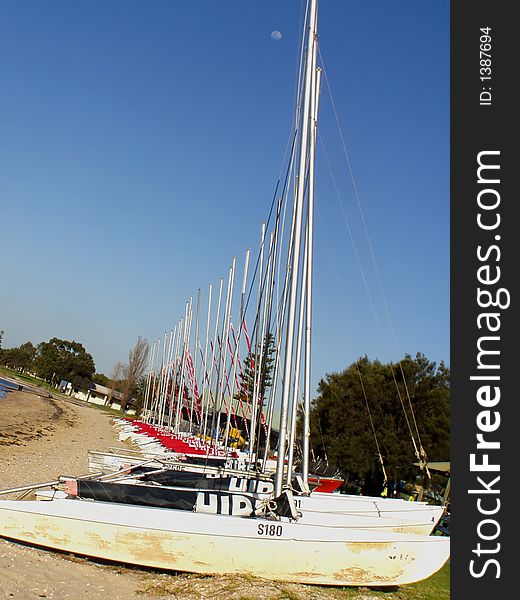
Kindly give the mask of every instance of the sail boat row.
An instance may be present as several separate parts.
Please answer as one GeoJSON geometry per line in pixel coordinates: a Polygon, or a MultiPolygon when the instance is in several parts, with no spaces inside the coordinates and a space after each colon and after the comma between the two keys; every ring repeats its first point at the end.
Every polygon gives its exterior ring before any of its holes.
{"type": "MultiPolygon", "coordinates": [[[[133,456],[127,450],[115,449],[105,452],[88,452],[91,472],[102,472],[110,483],[107,487],[113,491],[112,482],[131,484],[146,482],[165,485],[163,497],[164,502],[185,502],[189,486],[193,510],[218,513],[222,511],[227,514],[233,506],[237,507],[237,514],[253,515],[255,502],[270,497],[274,494],[273,474],[267,470],[249,469],[249,463],[241,463],[233,450],[229,459],[200,454],[183,454],[173,451],[160,453],[146,451],[133,456]],[[223,506],[217,496],[233,494],[243,495],[246,491],[254,496],[242,497],[242,507],[238,502],[223,506]],[[208,499],[210,494],[212,490],[213,502],[208,499]]],[[[389,499],[341,494],[320,493],[317,486],[311,494],[306,493],[307,487],[298,474],[293,473],[290,488],[295,495],[296,508],[301,509],[300,521],[326,525],[345,526],[392,531],[428,534],[432,532],[443,512],[443,507],[422,502],[410,502],[398,499],[389,499]]],[[[128,502],[146,502],[145,497],[135,496],[135,490],[128,489],[128,502]]],[[[122,419],[119,424],[125,440],[128,434],[125,430],[135,428],[122,419]]],[[[137,433],[136,438],[151,439],[137,433]]],[[[167,434],[156,433],[163,439],[167,434]]],[[[178,438],[174,445],[178,447],[178,438]]],[[[141,487],[144,496],[146,491],[141,487]]]]}
{"type": "MultiPolygon", "coordinates": [[[[198,352],[190,353],[193,302],[187,303],[184,318],[163,345],[160,377],[149,372],[144,421],[158,432],[170,432],[181,451],[171,453],[177,459],[190,453],[182,452],[197,439],[189,464],[202,455],[209,466],[197,474],[193,466],[181,472],[191,477],[186,486],[170,458],[158,455],[102,477],[85,479],[61,478],[61,493],[53,491],[46,501],[0,501],[0,536],[47,547],[115,561],[197,573],[238,573],[285,581],[333,585],[398,585],[425,579],[441,567],[450,555],[448,538],[395,531],[396,517],[378,515],[377,526],[373,511],[404,514],[404,501],[338,496],[309,492],[309,436],[314,178],[314,160],[319,90],[319,70],[316,65],[317,43],[317,1],[309,0],[306,13],[300,92],[297,105],[294,148],[288,169],[294,180],[286,257],[277,310],[272,314],[277,274],[282,267],[283,202],[289,195],[289,184],[277,201],[275,227],[268,240],[263,227],[258,269],[260,274],[254,331],[256,340],[248,356],[252,375],[251,398],[241,420],[250,425],[246,449],[230,448],[234,422],[233,400],[242,401],[238,359],[242,334],[245,338],[245,282],[243,286],[238,333],[231,323],[235,262],[231,265],[220,333],[209,338],[210,311],[208,302],[207,337],[200,356],[205,369],[200,393],[195,376],[198,352]],[[273,330],[276,350],[271,398],[265,413],[262,367],[269,356],[266,340],[273,330]],[[296,477],[294,445],[299,397],[303,395],[303,445],[301,471],[296,477]],[[267,477],[271,426],[279,416],[277,455],[272,479],[267,477]],[[211,464],[210,456],[245,462],[242,469],[231,477],[228,465],[211,464]],[[295,480],[300,484],[299,494],[294,495],[295,480]]],[[[410,503],[409,513],[419,514],[426,505],[410,503]]],[[[223,287],[221,283],[215,324],[219,323],[223,287]]],[[[158,346],[152,353],[152,362],[160,356],[158,346]]]]}

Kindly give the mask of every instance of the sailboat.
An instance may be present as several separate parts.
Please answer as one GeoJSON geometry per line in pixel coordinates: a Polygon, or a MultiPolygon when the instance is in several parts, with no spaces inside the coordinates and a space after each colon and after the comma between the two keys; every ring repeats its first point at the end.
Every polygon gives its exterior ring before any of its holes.
{"type": "MultiPolygon", "coordinates": [[[[91,473],[100,473],[112,489],[115,482],[123,485],[144,484],[162,485],[164,502],[169,497],[173,503],[176,496],[184,502],[187,496],[192,504],[190,509],[216,513],[227,509],[215,498],[214,503],[208,500],[208,494],[219,495],[237,494],[243,496],[243,503],[239,510],[240,514],[249,516],[255,513],[255,504],[259,501],[272,498],[274,490],[273,478],[267,474],[203,463],[199,464],[169,459],[159,456],[148,455],[148,459],[129,454],[126,449],[124,454],[88,451],[91,464],[91,473]]],[[[406,533],[431,534],[442,515],[445,507],[424,502],[411,502],[395,498],[381,498],[320,492],[315,489],[309,494],[295,491],[299,481],[294,481],[292,487],[295,505],[301,515],[300,522],[319,524],[323,526],[352,527],[406,533]]],[[[154,502],[153,496],[146,498],[146,489],[140,488],[143,493],[139,498],[136,490],[128,489],[127,502],[154,502]]],[[[98,487],[96,491],[89,491],[94,499],[100,492],[98,487]]],[[[155,487],[155,493],[160,495],[160,491],[155,487]]]]}
{"type": "MultiPolygon", "coordinates": [[[[305,521],[300,515],[309,512],[305,506],[297,507],[293,495],[287,488],[287,479],[292,474],[284,462],[288,445],[288,427],[295,380],[293,374],[299,353],[298,298],[306,293],[305,309],[310,315],[312,280],[312,206],[314,194],[314,146],[317,117],[317,91],[319,87],[319,72],[316,67],[317,19],[317,0],[309,0],[306,14],[297,175],[297,184],[294,195],[293,220],[286,308],[280,413],[280,430],[273,496],[261,503],[259,515],[243,514],[243,494],[215,496],[221,504],[219,514],[159,506],[122,503],[107,496],[105,500],[88,498],[75,485],[79,480],[64,481],[65,494],[51,493],[46,500],[0,500],[0,536],[38,546],[114,561],[150,567],[207,574],[246,574],[273,580],[336,586],[354,586],[365,585],[392,586],[406,584],[425,579],[441,568],[450,555],[449,539],[443,537],[358,528],[353,526],[324,526],[305,521]]],[[[308,462],[303,462],[303,478],[308,479],[308,462]]],[[[308,433],[305,429],[304,446],[308,445],[308,433]]],[[[310,386],[307,369],[305,387],[310,386]]],[[[310,346],[310,336],[306,336],[305,344],[310,346]]],[[[310,352],[306,352],[305,361],[310,360],[310,352]]]]}

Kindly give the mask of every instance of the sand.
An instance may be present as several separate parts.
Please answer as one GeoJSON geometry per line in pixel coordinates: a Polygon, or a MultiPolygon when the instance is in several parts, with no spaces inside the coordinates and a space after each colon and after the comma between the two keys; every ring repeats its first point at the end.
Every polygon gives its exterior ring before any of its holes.
{"type": "MultiPolygon", "coordinates": [[[[88,406],[82,406],[57,398],[48,398],[22,392],[13,392],[0,401],[0,489],[53,480],[60,475],[80,475],[88,473],[87,450],[92,449],[102,450],[113,445],[122,446],[112,425],[110,416],[106,413],[88,406]]],[[[94,599],[109,598],[118,599],[143,597],[136,593],[139,588],[138,576],[124,574],[116,569],[59,553],[42,550],[0,539],[0,597],[25,599],[40,598],[77,598],[94,599]]]]}
{"type": "MultiPolygon", "coordinates": [[[[167,600],[186,600],[210,598],[214,600],[242,599],[261,600],[345,598],[345,590],[271,582],[248,577],[211,577],[143,569],[111,564],[57,552],[40,549],[0,538],[0,598],[16,598],[20,600],[30,600],[39,598],[97,600],[144,600],[151,597],[167,600]]],[[[15,392],[0,400],[0,489],[53,480],[62,475],[78,476],[88,473],[87,450],[104,450],[110,446],[126,446],[118,440],[112,424],[113,416],[93,406],[63,397],[48,398],[46,393],[39,396],[33,393],[15,392]]],[[[367,590],[359,589],[359,594],[348,598],[373,598],[367,590]]]]}

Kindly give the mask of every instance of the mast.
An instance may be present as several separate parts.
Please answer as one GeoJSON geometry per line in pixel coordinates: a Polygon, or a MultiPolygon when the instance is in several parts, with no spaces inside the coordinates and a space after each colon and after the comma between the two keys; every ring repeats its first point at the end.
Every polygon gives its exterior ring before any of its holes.
{"type": "MultiPolygon", "coordinates": [[[[191,417],[193,416],[193,411],[195,399],[195,393],[197,389],[196,377],[198,348],[199,338],[199,324],[200,302],[200,293],[201,291],[199,287],[197,294],[196,317],[196,324],[194,345],[193,356],[193,386],[191,402],[190,407],[190,413],[191,417]]],[[[191,436],[193,424],[193,419],[194,418],[190,418],[189,433],[191,436]]]]}
{"type": "Polygon", "coordinates": [[[209,409],[209,399],[207,394],[208,380],[208,365],[207,360],[209,339],[211,315],[212,289],[213,285],[209,284],[208,299],[208,303],[205,344],[202,362],[202,378],[201,405],[202,411],[199,435],[201,435],[205,442],[205,427],[207,416],[207,412],[209,409]]]}
{"type": "Polygon", "coordinates": [[[155,358],[156,344],[154,341],[152,348],[152,350],[149,356],[149,366],[146,386],[144,407],[142,413],[144,416],[143,420],[146,424],[150,422],[151,408],[151,404],[152,400],[151,395],[151,387],[152,379],[154,375],[153,368],[155,358]]]}
{"type": "Polygon", "coordinates": [[[259,361],[259,350],[262,345],[262,341],[259,337],[260,320],[262,301],[262,279],[266,232],[266,223],[262,223],[261,228],[261,241],[260,246],[259,269],[260,276],[259,279],[257,305],[255,327],[255,339],[250,356],[251,356],[251,367],[254,360],[253,377],[253,386],[251,402],[251,431],[249,443],[249,455],[251,463],[254,455],[254,448],[256,443],[258,412],[260,374],[259,361]]]}
{"type": "Polygon", "coordinates": [[[312,127],[309,154],[308,208],[306,239],[307,254],[305,286],[306,292],[305,344],[304,388],[303,397],[303,423],[302,474],[304,482],[308,484],[310,439],[311,354],[312,310],[313,249],[314,215],[314,175],[318,109],[321,80],[321,69],[316,67],[316,43],[313,58],[313,85],[314,93],[312,97],[311,115],[312,121],[312,127]]]}
{"type": "MultiPolygon", "coordinates": [[[[163,422],[166,409],[167,402],[168,396],[168,391],[170,384],[172,369],[172,360],[173,342],[175,334],[175,330],[171,330],[169,339],[166,362],[164,375],[163,396],[162,415],[161,422],[163,422]]],[[[165,346],[166,344],[166,335],[165,337],[165,346]]]]}
{"type": "Polygon", "coordinates": [[[225,313],[223,318],[221,343],[219,345],[221,356],[220,356],[218,377],[219,381],[218,395],[216,399],[217,411],[216,436],[215,445],[217,445],[219,440],[220,433],[221,411],[223,405],[227,412],[227,406],[225,401],[226,381],[227,347],[229,336],[231,317],[233,293],[235,271],[236,265],[236,257],[235,257],[229,270],[228,284],[226,300],[225,313]]]}
{"type": "Polygon", "coordinates": [[[293,360],[294,337],[300,266],[300,253],[303,211],[305,191],[305,179],[307,167],[309,136],[312,115],[311,107],[312,78],[314,49],[316,41],[316,34],[315,27],[317,15],[317,0],[310,0],[310,4],[307,31],[302,121],[299,151],[298,177],[295,204],[295,216],[294,239],[292,250],[291,275],[284,363],[279,438],[275,492],[277,496],[282,493],[289,403],[291,388],[290,384],[293,360]]]}
{"type": "MultiPolygon", "coordinates": [[[[244,304],[247,280],[250,250],[247,248],[246,253],[243,278],[241,292],[241,299],[239,317],[240,320],[238,332],[234,341],[234,346],[231,358],[231,365],[232,373],[230,378],[231,382],[230,389],[230,408],[227,419],[224,440],[224,446],[227,452],[231,422],[231,416],[233,408],[233,403],[236,381],[236,375],[241,335],[243,327],[244,311],[244,304]]],[[[232,323],[230,323],[230,327],[232,327],[232,323]]],[[[239,389],[237,393],[241,393],[239,389]]]]}
{"type": "MultiPolygon", "coordinates": [[[[224,281],[221,277],[220,283],[214,332],[213,342],[211,354],[211,364],[208,379],[208,402],[211,403],[212,411],[212,419],[211,428],[213,429],[215,418],[216,404],[216,400],[211,391],[211,388],[213,380],[215,360],[215,355],[218,336],[218,327],[220,314],[222,295],[224,281]]],[[[206,418],[204,424],[203,436],[206,437],[207,433],[207,421],[209,410],[209,404],[208,405],[208,410],[206,413],[206,418]]],[[[217,384],[218,382],[218,376],[217,378],[217,384]]],[[[211,435],[213,435],[211,431],[211,435]]]]}
{"type": "Polygon", "coordinates": [[[187,351],[189,340],[191,321],[191,311],[192,297],[190,301],[185,303],[184,332],[182,344],[181,367],[179,381],[179,388],[177,392],[175,424],[174,432],[179,433],[182,417],[182,412],[184,400],[184,381],[186,366],[187,351]]]}
{"type": "Polygon", "coordinates": [[[159,398],[159,426],[163,427],[164,401],[164,396],[163,394],[166,365],[167,333],[168,332],[164,332],[164,339],[162,353],[162,359],[160,375],[159,386],[159,392],[158,390],[159,398]]]}

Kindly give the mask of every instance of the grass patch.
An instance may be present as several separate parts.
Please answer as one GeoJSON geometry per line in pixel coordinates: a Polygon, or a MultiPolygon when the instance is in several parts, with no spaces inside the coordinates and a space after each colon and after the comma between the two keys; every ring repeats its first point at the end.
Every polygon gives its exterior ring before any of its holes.
{"type": "Polygon", "coordinates": [[[56,390],[49,384],[45,381],[33,376],[14,370],[10,369],[6,367],[0,367],[0,376],[4,376],[23,383],[28,383],[35,386],[45,390],[55,392],[56,390]]]}
{"type": "Polygon", "coordinates": [[[450,560],[436,573],[427,579],[413,584],[405,585],[393,588],[383,588],[379,589],[369,588],[342,588],[342,595],[336,595],[330,597],[348,600],[367,600],[376,598],[390,600],[448,600],[450,597],[450,560]]]}
{"type": "Polygon", "coordinates": [[[55,398],[60,398],[64,400],[73,401],[96,409],[101,410],[114,416],[123,417],[128,416],[125,412],[120,409],[115,409],[108,406],[104,406],[76,399],[74,396],[70,396],[62,393],[47,382],[39,378],[4,367],[0,367],[0,376],[9,378],[21,384],[29,384],[39,389],[50,393],[55,398]]]}
{"type": "Polygon", "coordinates": [[[429,578],[421,582],[407,586],[405,586],[410,592],[410,596],[403,596],[407,599],[428,600],[442,600],[450,598],[450,560],[436,573],[429,578]]]}

